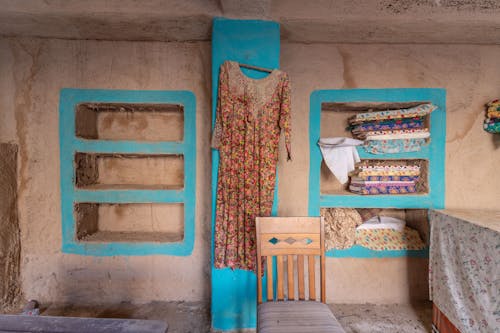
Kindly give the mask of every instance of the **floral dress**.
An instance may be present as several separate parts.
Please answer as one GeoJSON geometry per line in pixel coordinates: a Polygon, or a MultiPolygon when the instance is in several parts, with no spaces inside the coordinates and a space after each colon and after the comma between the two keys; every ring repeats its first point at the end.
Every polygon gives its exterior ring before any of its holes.
{"type": "Polygon", "coordinates": [[[290,111],[290,88],[288,74],[276,69],[266,77],[261,79],[252,79],[242,73],[238,63],[227,61],[220,67],[216,121],[211,145],[220,152],[216,206],[214,264],[216,268],[228,267],[249,270],[256,270],[256,244],[255,217],[260,216],[271,216],[278,157],[278,145],[280,137],[280,130],[284,131],[285,145],[290,160],[290,138],[291,134],[290,111]]]}

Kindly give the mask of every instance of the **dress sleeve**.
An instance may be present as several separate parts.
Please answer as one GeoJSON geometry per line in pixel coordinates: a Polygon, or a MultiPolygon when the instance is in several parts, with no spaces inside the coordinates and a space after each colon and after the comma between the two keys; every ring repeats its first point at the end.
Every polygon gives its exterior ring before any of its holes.
{"type": "Polygon", "coordinates": [[[218,150],[221,145],[224,133],[225,124],[223,111],[227,101],[228,87],[228,80],[227,63],[223,63],[220,68],[219,75],[218,91],[216,111],[216,116],[215,123],[212,135],[211,143],[211,147],[218,150]]]}
{"type": "Polygon", "coordinates": [[[285,75],[283,80],[280,109],[280,116],[279,125],[281,130],[283,130],[285,139],[285,145],[287,152],[287,160],[291,160],[291,107],[291,91],[288,75],[285,75]]]}

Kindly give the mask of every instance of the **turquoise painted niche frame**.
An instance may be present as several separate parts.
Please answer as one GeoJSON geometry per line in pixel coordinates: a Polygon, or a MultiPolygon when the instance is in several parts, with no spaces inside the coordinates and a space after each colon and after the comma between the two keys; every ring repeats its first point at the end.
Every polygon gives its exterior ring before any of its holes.
{"type": "MultiPolygon", "coordinates": [[[[446,89],[434,88],[392,88],[390,89],[359,89],[317,90],[312,93],[310,99],[310,123],[309,131],[310,153],[309,190],[308,212],[309,216],[319,216],[320,208],[327,207],[376,208],[425,209],[444,209],[445,195],[445,172],[446,106],[446,89]],[[321,103],[332,102],[344,103],[349,102],[416,102],[414,101],[431,102],[439,107],[430,115],[430,124],[431,142],[420,151],[395,154],[374,154],[366,153],[362,147],[357,147],[361,159],[427,159],[429,164],[429,190],[428,194],[403,195],[383,195],[371,196],[351,194],[343,195],[320,194],[320,168],[322,160],[321,152],[317,144],[320,137],[321,111],[321,103]]],[[[328,251],[326,256],[335,257],[356,257],[360,258],[383,257],[400,257],[404,256],[421,257],[428,257],[428,250],[375,251],[356,245],[349,249],[328,251]]]]}
{"type": "Polygon", "coordinates": [[[186,256],[192,253],[194,243],[195,221],[196,183],[196,99],[191,91],[150,91],[75,89],[62,89],[60,93],[59,124],[61,172],[62,232],[62,252],[95,256],[114,256],[118,255],[135,256],[159,254],[181,256],[186,256]],[[169,243],[147,242],[81,242],[76,240],[76,223],[73,212],[74,203],[184,203],[184,236],[182,241],[169,243]],[[82,102],[133,103],[161,103],[178,104],[184,106],[184,137],[182,142],[144,142],[120,140],[89,140],[75,137],[75,107],[82,102]],[[184,189],[180,190],[92,190],[76,189],[75,184],[74,156],[75,152],[94,153],[140,154],[178,154],[184,156],[184,189]]]}

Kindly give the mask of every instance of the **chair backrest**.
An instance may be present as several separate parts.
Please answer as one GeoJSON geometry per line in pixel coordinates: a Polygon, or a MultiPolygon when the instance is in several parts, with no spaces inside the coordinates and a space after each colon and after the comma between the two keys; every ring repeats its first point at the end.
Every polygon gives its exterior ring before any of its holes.
{"type": "Polygon", "coordinates": [[[317,300],[316,293],[315,259],[319,256],[320,272],[320,288],[321,302],[326,303],[325,282],[324,230],[324,220],[320,217],[256,217],[257,245],[257,261],[258,303],[263,303],[263,289],[262,268],[263,258],[266,258],[265,262],[267,275],[267,287],[266,298],[268,302],[274,300],[281,301],[285,300],[284,284],[286,275],[287,295],[287,300],[296,300],[294,279],[297,277],[298,300],[306,300],[305,271],[306,271],[305,256],[307,260],[308,300],[317,300]],[[276,256],[276,299],[274,298],[273,277],[273,256],[276,256]],[[286,260],[286,270],[284,267],[286,260]]]}

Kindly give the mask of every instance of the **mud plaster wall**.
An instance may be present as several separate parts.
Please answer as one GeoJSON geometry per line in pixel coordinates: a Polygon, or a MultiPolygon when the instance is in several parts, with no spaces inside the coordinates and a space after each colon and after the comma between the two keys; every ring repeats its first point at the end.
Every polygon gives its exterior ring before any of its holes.
{"type": "Polygon", "coordinates": [[[26,298],[35,298],[41,301],[75,302],[79,304],[130,301],[141,303],[153,300],[204,301],[209,299],[210,205],[209,131],[210,127],[210,43],[184,43],[67,41],[42,39],[0,39],[0,141],[10,141],[19,144],[19,217],[23,253],[21,265],[22,289],[26,298]],[[65,87],[105,89],[170,90],[190,90],[195,94],[197,107],[197,194],[194,250],[191,256],[88,257],[61,253],[61,208],[60,201],[58,112],[60,89],[65,87]]]}
{"type": "MultiPolygon", "coordinates": [[[[210,156],[208,143],[210,135],[210,43],[113,42],[3,39],[0,44],[0,141],[11,141],[19,144],[19,217],[23,250],[22,265],[22,287],[26,296],[45,300],[70,301],[81,303],[163,300],[207,300],[209,295],[210,211],[210,156]],[[193,255],[189,257],[154,256],[101,258],[62,254],[59,179],[58,97],[61,87],[120,89],[185,89],[194,91],[197,99],[197,192],[196,237],[193,255]]],[[[280,168],[279,213],[283,215],[306,215],[309,165],[309,95],[315,89],[407,87],[445,87],[447,94],[446,204],[448,208],[494,208],[500,180],[494,176],[494,166],[500,163],[499,140],[481,130],[484,103],[499,96],[500,70],[496,62],[500,55],[500,46],[390,45],[339,45],[282,43],[281,67],[290,73],[292,84],[293,162],[284,163],[285,153],[281,152],[280,168]]],[[[426,259],[328,259],[327,293],[329,302],[403,302],[411,298],[425,298],[427,285],[426,259]]]]}
{"type": "MultiPolygon", "coordinates": [[[[309,104],[311,92],[317,89],[413,87],[441,87],[447,89],[446,182],[446,208],[495,209],[498,205],[500,178],[495,170],[500,161],[500,137],[489,134],[482,130],[485,103],[500,96],[500,67],[498,61],[500,54],[500,46],[436,45],[346,45],[283,43],[281,50],[281,67],[290,74],[292,85],[292,140],[293,162],[286,163],[282,146],[279,168],[279,215],[306,215],[309,166],[309,104]]],[[[327,298],[333,302],[404,302],[411,298],[427,298],[427,263],[425,259],[355,259],[329,258],[327,262],[327,298]]]]}
{"type": "Polygon", "coordinates": [[[6,309],[15,304],[20,292],[20,257],[21,253],[20,234],[17,210],[17,145],[4,143],[0,143],[0,247],[0,310],[6,309]]]}

